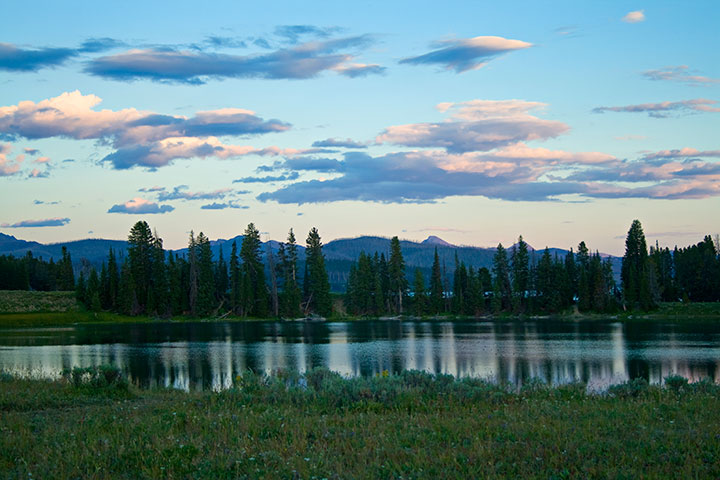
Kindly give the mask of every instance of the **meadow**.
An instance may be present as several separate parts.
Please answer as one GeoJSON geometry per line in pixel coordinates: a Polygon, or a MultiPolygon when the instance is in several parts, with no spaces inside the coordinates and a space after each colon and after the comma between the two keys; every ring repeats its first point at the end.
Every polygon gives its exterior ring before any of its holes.
{"type": "Polygon", "coordinates": [[[233,388],[219,392],[187,392],[172,390],[136,390],[111,367],[71,371],[55,382],[0,375],[0,475],[4,478],[513,478],[717,478],[720,474],[720,423],[716,420],[720,401],[720,387],[710,382],[689,383],[682,377],[668,377],[663,386],[650,386],[642,379],[614,386],[602,393],[588,393],[582,384],[549,387],[533,381],[518,389],[474,379],[460,379],[414,371],[368,378],[346,378],[322,368],[304,374],[280,371],[269,377],[248,373],[236,379],[233,388]]]}

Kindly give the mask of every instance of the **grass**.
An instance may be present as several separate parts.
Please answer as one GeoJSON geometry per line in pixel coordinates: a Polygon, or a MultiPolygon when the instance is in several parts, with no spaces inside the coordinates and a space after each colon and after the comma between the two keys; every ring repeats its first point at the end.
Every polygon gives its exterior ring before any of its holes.
{"type": "Polygon", "coordinates": [[[7,313],[18,313],[79,312],[80,308],[73,292],[61,291],[44,292],[34,291],[10,290],[0,290],[0,312],[7,313]]]}
{"type": "Polygon", "coordinates": [[[716,414],[720,405],[718,386],[710,383],[687,384],[683,379],[670,379],[662,389],[640,381],[615,387],[606,395],[587,395],[582,384],[551,388],[536,383],[518,392],[480,381],[414,372],[370,378],[344,379],[328,370],[313,370],[303,377],[288,371],[267,378],[251,374],[238,378],[234,388],[224,392],[133,391],[120,381],[95,385],[87,375],[74,382],[72,374],[54,382],[0,376],[0,477],[13,478],[546,478],[717,478],[720,474],[720,426],[716,414]]]}

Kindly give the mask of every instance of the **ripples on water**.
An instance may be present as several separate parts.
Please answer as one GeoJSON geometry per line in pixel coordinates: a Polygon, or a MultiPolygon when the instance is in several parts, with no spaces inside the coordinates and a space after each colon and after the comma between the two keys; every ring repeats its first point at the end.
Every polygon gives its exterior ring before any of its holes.
{"type": "Polygon", "coordinates": [[[270,372],[280,369],[306,370],[320,365],[350,376],[371,376],[383,371],[398,372],[408,369],[481,378],[518,385],[533,377],[552,385],[581,381],[596,389],[640,376],[656,384],[672,373],[694,380],[708,377],[717,382],[720,363],[720,325],[703,324],[532,321],[528,322],[478,322],[474,321],[432,322],[365,321],[348,323],[293,323],[271,322],[221,323],[176,323],[100,325],[80,325],[72,328],[0,330],[0,369],[11,373],[51,378],[59,376],[63,369],[108,364],[117,365],[133,383],[144,388],[161,386],[189,390],[228,388],[236,376],[248,370],[270,372]]]}

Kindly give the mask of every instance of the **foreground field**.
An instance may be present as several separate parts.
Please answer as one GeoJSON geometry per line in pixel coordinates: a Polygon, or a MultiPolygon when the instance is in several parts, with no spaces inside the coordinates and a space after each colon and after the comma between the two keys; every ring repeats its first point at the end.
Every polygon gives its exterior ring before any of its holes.
{"type": "Polygon", "coordinates": [[[110,371],[76,372],[75,378],[53,382],[0,377],[0,476],[7,478],[560,478],[717,478],[720,474],[720,424],[717,420],[720,398],[717,386],[704,382],[692,385],[677,377],[668,380],[666,388],[652,387],[641,381],[614,387],[605,395],[587,395],[581,384],[551,389],[536,384],[514,392],[476,380],[461,380],[416,372],[366,379],[344,379],[326,370],[314,370],[304,377],[287,373],[267,379],[250,374],[238,379],[234,389],[225,392],[133,391],[110,371]]]}

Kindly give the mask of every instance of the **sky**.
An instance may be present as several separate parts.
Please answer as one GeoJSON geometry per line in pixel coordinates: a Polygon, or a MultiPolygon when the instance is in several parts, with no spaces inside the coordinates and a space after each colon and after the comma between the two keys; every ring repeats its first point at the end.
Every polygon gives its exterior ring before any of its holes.
{"type": "Polygon", "coordinates": [[[521,234],[532,247],[572,247],[584,240],[592,250],[621,255],[632,219],[640,219],[650,243],[685,246],[720,231],[720,39],[720,3],[655,1],[639,2],[322,1],[216,2],[204,7],[197,2],[6,2],[0,41],[0,232],[31,241],[60,242],[86,238],[124,239],[133,223],[145,219],[171,249],[184,247],[191,229],[212,239],[234,237],[253,221],[265,239],[283,240],[292,227],[301,240],[311,227],[317,227],[324,241],[362,235],[394,236],[417,241],[434,234],[454,244],[483,246],[512,245],[521,234]]]}

